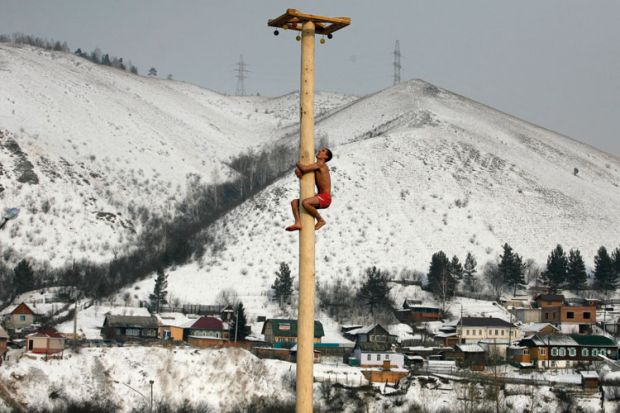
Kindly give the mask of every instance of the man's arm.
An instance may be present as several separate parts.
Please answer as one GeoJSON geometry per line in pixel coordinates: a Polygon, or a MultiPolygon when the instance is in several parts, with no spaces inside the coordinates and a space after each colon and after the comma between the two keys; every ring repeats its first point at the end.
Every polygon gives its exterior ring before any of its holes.
{"type": "Polygon", "coordinates": [[[303,165],[299,162],[297,162],[297,168],[299,168],[301,172],[305,174],[306,173],[313,172],[320,169],[321,167],[322,166],[318,163],[314,163],[306,165],[303,165]]]}
{"type": "Polygon", "coordinates": [[[299,167],[296,166],[295,171],[295,175],[299,178],[301,178],[303,174],[299,167]]]}

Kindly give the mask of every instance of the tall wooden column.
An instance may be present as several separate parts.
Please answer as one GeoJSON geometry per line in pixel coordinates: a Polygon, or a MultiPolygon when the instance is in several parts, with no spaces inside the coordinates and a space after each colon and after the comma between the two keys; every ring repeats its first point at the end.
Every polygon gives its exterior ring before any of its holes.
{"type": "MultiPolygon", "coordinates": [[[[299,254],[299,298],[297,346],[296,393],[296,413],[313,413],[313,382],[315,279],[315,241],[314,218],[301,207],[301,224],[299,254]]],[[[333,37],[332,33],[349,25],[351,21],[349,17],[328,17],[302,13],[295,9],[287,9],[286,13],[268,21],[268,26],[275,27],[274,35],[279,35],[279,28],[290,30],[301,31],[301,75],[300,98],[300,163],[305,164],[315,163],[314,150],[314,58],[315,34],[326,36],[329,40],[333,37]]],[[[300,199],[304,199],[315,195],[315,185],[314,174],[304,174],[300,182],[300,199]]]]}
{"type": "MultiPolygon", "coordinates": [[[[313,356],[315,289],[315,241],[314,218],[301,207],[301,225],[299,249],[299,302],[297,340],[296,405],[296,413],[311,413],[313,409],[313,356]]],[[[315,162],[314,149],[314,65],[315,25],[311,20],[302,24],[301,57],[300,110],[300,163],[309,164],[315,162]]],[[[304,174],[300,182],[300,199],[304,199],[315,195],[315,179],[313,173],[304,174]]]]}

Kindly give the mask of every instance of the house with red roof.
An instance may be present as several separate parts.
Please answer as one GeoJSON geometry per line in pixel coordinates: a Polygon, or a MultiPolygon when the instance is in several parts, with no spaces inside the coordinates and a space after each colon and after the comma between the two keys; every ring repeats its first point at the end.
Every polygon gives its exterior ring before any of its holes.
{"type": "Polygon", "coordinates": [[[218,318],[213,316],[203,316],[187,326],[187,336],[198,337],[207,337],[228,340],[230,340],[229,325],[218,318]]]}
{"type": "Polygon", "coordinates": [[[45,354],[49,355],[63,352],[65,345],[65,338],[54,329],[42,329],[26,336],[26,352],[31,352],[37,354],[45,354]]]}

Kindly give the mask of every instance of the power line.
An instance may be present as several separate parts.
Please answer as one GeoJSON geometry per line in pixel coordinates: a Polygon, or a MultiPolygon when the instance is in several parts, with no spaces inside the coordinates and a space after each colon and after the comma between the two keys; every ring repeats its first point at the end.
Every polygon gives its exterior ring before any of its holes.
{"type": "Polygon", "coordinates": [[[393,80],[393,85],[395,85],[401,82],[401,56],[399,44],[399,40],[396,40],[393,55],[394,53],[394,60],[393,65],[394,69],[393,80]]]}
{"type": "Polygon", "coordinates": [[[235,95],[240,96],[245,96],[245,85],[246,73],[250,73],[247,69],[248,65],[244,63],[242,54],[240,56],[239,61],[237,64],[237,68],[233,70],[238,74],[236,75],[237,81],[235,95]]]}

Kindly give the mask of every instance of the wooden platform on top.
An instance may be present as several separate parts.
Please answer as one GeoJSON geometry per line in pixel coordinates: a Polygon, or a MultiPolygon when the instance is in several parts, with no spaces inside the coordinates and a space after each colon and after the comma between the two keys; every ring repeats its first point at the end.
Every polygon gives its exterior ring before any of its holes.
{"type": "Polygon", "coordinates": [[[268,26],[301,31],[303,23],[311,21],[315,24],[315,34],[327,35],[347,26],[351,23],[351,19],[347,17],[328,17],[302,13],[295,9],[287,9],[286,13],[274,19],[269,19],[268,26]]]}

